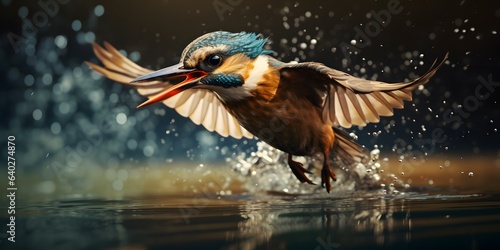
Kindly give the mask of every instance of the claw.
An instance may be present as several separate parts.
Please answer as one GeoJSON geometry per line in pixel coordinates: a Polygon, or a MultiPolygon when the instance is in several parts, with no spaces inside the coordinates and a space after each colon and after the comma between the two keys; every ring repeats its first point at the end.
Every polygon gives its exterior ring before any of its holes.
{"type": "Polygon", "coordinates": [[[330,180],[330,178],[334,181],[336,181],[336,177],[333,171],[328,164],[324,164],[322,169],[321,171],[322,183],[322,187],[326,187],[325,188],[328,193],[330,192],[332,188],[330,180]]]}
{"type": "Polygon", "coordinates": [[[306,182],[310,184],[315,184],[303,173],[311,173],[311,172],[304,168],[302,163],[294,161],[291,158],[291,154],[288,159],[288,163],[293,173],[300,182],[302,183],[306,182]]]}

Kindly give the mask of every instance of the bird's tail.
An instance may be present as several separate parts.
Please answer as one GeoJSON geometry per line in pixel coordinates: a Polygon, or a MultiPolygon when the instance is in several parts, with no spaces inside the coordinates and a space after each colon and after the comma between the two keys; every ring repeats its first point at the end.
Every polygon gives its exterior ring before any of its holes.
{"type": "Polygon", "coordinates": [[[345,131],[337,128],[333,128],[335,135],[335,142],[330,154],[330,159],[332,159],[336,165],[343,167],[350,167],[358,163],[367,163],[370,159],[370,151],[366,148],[354,141],[354,139],[345,131]]]}

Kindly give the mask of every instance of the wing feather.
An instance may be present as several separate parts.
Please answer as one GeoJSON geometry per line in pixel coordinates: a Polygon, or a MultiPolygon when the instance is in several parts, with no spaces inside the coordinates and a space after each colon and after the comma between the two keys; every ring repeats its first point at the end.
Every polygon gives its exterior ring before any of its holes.
{"type": "Polygon", "coordinates": [[[382,92],[381,95],[395,108],[399,109],[403,108],[404,104],[403,103],[403,99],[402,99],[393,92],[392,91],[390,92],[382,92]]]}
{"type": "Polygon", "coordinates": [[[375,98],[379,103],[380,104],[380,108],[376,110],[383,116],[389,116],[393,115],[392,108],[391,104],[382,96],[382,93],[378,92],[373,92],[369,95],[375,98]]]}
{"type": "Polygon", "coordinates": [[[347,119],[345,115],[346,114],[343,108],[342,109],[340,98],[339,99],[340,94],[337,92],[335,92],[334,95],[335,106],[337,107],[341,107],[339,108],[339,112],[334,113],[336,120],[340,126],[347,127],[351,127],[349,126],[350,122],[347,119]]]}
{"type": "Polygon", "coordinates": [[[140,95],[148,97],[157,95],[158,94],[164,90],[163,88],[137,88],[137,90],[140,95]]]}
{"type": "Polygon", "coordinates": [[[340,87],[336,87],[337,91],[336,93],[336,97],[338,98],[341,109],[342,115],[344,119],[345,117],[346,124],[351,124],[351,117],[350,112],[346,99],[345,88],[340,87]]]}
{"type": "Polygon", "coordinates": [[[191,115],[193,107],[194,106],[198,105],[199,101],[199,97],[197,92],[196,91],[191,95],[187,95],[190,93],[181,93],[177,95],[181,95],[179,99],[176,104],[176,111],[181,115],[185,117],[187,117],[191,115]]]}
{"type": "Polygon", "coordinates": [[[243,127],[241,127],[243,137],[247,138],[252,139],[253,137],[252,133],[251,133],[248,131],[243,127]]]}
{"type": "Polygon", "coordinates": [[[215,96],[210,96],[207,112],[207,114],[203,122],[202,123],[205,127],[207,130],[211,131],[211,132],[215,130],[215,127],[217,115],[217,107],[214,103],[215,96]]]}
{"type": "Polygon", "coordinates": [[[220,105],[217,110],[217,118],[215,128],[215,130],[219,132],[219,134],[220,134],[225,137],[229,136],[229,129],[227,124],[228,122],[228,113],[222,105],[220,105]]]}
{"type": "Polygon", "coordinates": [[[124,70],[126,68],[138,75],[144,75],[150,73],[151,73],[151,71],[142,67],[141,67],[133,62],[123,55],[117,50],[107,42],[104,42],[104,47],[112,54],[113,54],[116,59],[114,62],[118,62],[119,64],[124,66],[124,70]]]}
{"type": "Polygon", "coordinates": [[[243,136],[241,128],[241,126],[235,126],[235,124],[238,124],[234,117],[230,116],[228,116],[228,127],[229,133],[231,136],[236,138],[239,139],[243,136]],[[230,120],[233,119],[233,121],[230,120]]]}
{"type": "Polygon", "coordinates": [[[355,77],[341,71],[329,68],[322,64],[313,62],[294,64],[287,64],[280,69],[286,71],[289,78],[285,80],[291,84],[309,84],[313,89],[321,94],[326,92],[326,97],[321,97],[323,101],[322,106],[322,116],[325,123],[334,126],[341,126],[349,129],[352,125],[363,126],[370,122],[378,122],[381,116],[393,116],[393,110],[403,108],[405,101],[412,101],[412,91],[418,86],[426,83],[446,61],[448,54],[443,59],[438,65],[436,60],[426,73],[413,81],[396,83],[388,83],[363,79],[355,77]]]}
{"type": "Polygon", "coordinates": [[[195,91],[187,92],[184,91],[176,95],[180,96],[179,97],[176,102],[175,104],[175,108],[178,113],[183,116],[185,116],[187,115],[187,111],[184,107],[184,105],[187,101],[188,102],[187,106],[189,106],[193,101],[193,97],[194,97],[196,93],[195,91]],[[189,99],[189,103],[188,101],[189,99]]]}
{"type": "Polygon", "coordinates": [[[364,114],[359,101],[355,94],[350,90],[346,90],[346,96],[348,97],[349,101],[348,103],[351,105],[350,110],[355,110],[356,112],[356,114],[352,114],[351,119],[355,121],[353,122],[356,124],[366,124],[366,119],[365,114],[364,114]]]}
{"type": "Polygon", "coordinates": [[[366,125],[366,122],[370,122],[375,123],[380,121],[379,116],[376,110],[371,102],[369,101],[367,96],[365,95],[367,94],[361,94],[357,95],[358,100],[360,100],[361,106],[364,114],[366,118],[365,123],[359,126],[363,126],[366,125]]]}

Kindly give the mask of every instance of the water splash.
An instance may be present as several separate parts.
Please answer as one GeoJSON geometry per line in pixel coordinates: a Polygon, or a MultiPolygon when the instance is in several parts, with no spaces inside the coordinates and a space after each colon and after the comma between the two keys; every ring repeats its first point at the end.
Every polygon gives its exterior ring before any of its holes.
{"type": "MultiPolygon", "coordinates": [[[[257,142],[257,151],[247,154],[242,152],[230,158],[226,159],[231,168],[245,178],[244,183],[244,187],[250,192],[274,192],[292,194],[300,194],[323,193],[324,189],[321,185],[310,185],[299,182],[289,169],[287,162],[287,154],[263,142],[257,142]]],[[[384,171],[381,167],[380,156],[380,149],[375,149],[370,152],[370,160],[364,164],[360,163],[350,166],[344,166],[338,169],[334,169],[337,177],[337,181],[333,183],[333,188],[331,192],[335,194],[365,190],[375,191],[381,194],[396,194],[399,192],[396,188],[394,183],[400,184],[394,174],[386,176],[390,178],[384,178],[384,171]],[[390,179],[391,184],[387,185],[380,182],[387,179],[390,179]]],[[[300,162],[309,170],[314,173],[309,176],[313,182],[317,184],[321,183],[321,179],[319,174],[322,166],[322,156],[314,156],[312,157],[296,157],[296,160],[300,162]]]]}

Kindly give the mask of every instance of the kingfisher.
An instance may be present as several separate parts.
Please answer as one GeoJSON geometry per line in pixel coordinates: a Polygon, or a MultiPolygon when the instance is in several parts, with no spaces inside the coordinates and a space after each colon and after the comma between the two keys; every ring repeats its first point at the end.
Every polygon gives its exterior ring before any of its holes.
{"type": "Polygon", "coordinates": [[[89,67],[110,79],[133,88],[148,99],[136,107],[140,108],[159,102],[176,110],[180,115],[190,118],[195,124],[204,126],[207,130],[216,132],[223,137],[246,138],[256,137],[274,147],[288,154],[287,161],[292,172],[300,182],[314,184],[305,173],[312,174],[302,163],[293,160],[293,156],[310,156],[321,154],[323,158],[323,164],[321,170],[321,183],[328,193],[332,190],[331,180],[336,181],[336,177],[331,165],[340,166],[331,159],[338,156],[345,165],[366,161],[368,157],[368,150],[356,142],[343,128],[347,128],[379,122],[381,116],[393,116],[393,110],[403,108],[403,101],[412,101],[412,91],[429,80],[443,64],[447,58],[447,54],[439,64],[436,59],[427,72],[414,80],[406,82],[390,83],[359,78],[316,62],[286,63],[272,57],[273,51],[264,48],[268,39],[259,34],[244,32],[234,33],[223,31],[217,31],[202,35],[190,43],[183,51],[178,64],[155,71],[140,66],[130,60],[105,41],[103,47],[93,42],[94,53],[104,66],[86,62],[89,67]]]}

